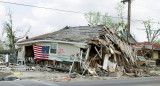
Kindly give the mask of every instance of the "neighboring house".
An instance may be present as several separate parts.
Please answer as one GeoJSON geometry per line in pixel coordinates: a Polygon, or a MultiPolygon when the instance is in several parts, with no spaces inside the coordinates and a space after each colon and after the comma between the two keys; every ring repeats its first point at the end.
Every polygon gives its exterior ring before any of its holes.
{"type": "MultiPolygon", "coordinates": [[[[43,65],[51,66],[55,65],[56,67],[63,68],[61,67],[68,69],[68,67],[70,67],[71,64],[74,60],[76,65],[81,65],[78,63],[81,63],[81,60],[85,60],[89,55],[89,53],[92,47],[92,40],[96,40],[98,35],[102,33],[103,33],[103,31],[102,26],[94,26],[96,27],[88,26],[80,26],[78,27],[66,27],[58,31],[42,35],[36,37],[30,38],[20,41],[16,43],[19,47],[18,58],[18,62],[22,64],[24,64],[24,63],[28,65],[38,64],[43,65]],[[66,66],[67,64],[68,66],[66,66]]],[[[79,70],[79,68],[76,69],[79,70]]]]}
{"type": "Polygon", "coordinates": [[[10,59],[11,52],[9,51],[11,50],[2,50],[4,51],[0,51],[0,64],[1,62],[4,63],[10,61],[11,63],[12,59],[10,59]],[[7,54],[7,58],[6,56],[7,54]]]}
{"type": "Polygon", "coordinates": [[[149,59],[156,61],[160,59],[160,44],[158,44],[150,42],[138,42],[140,43],[136,43],[136,46],[139,51],[138,50],[138,54],[141,56],[144,56],[148,58],[149,59]]]}
{"type": "Polygon", "coordinates": [[[0,41],[0,62],[4,63],[9,61],[12,62],[13,62],[14,59],[13,58],[9,58],[12,57],[11,54],[12,56],[11,52],[7,46],[6,47],[3,41],[0,41]],[[6,59],[6,54],[8,57],[6,59]]]}
{"type": "Polygon", "coordinates": [[[4,51],[0,51],[0,54],[4,54],[7,55],[5,54],[11,55],[11,51],[9,50],[2,50],[4,51]]]}

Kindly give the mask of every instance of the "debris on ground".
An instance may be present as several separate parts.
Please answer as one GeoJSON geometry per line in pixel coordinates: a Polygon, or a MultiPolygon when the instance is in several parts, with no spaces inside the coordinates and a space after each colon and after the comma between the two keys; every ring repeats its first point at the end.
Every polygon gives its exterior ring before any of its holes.
{"type": "Polygon", "coordinates": [[[5,77],[7,78],[2,78],[2,81],[11,81],[22,80],[16,77],[5,77]]]}
{"type": "Polygon", "coordinates": [[[0,79],[1,81],[3,77],[4,78],[12,74],[10,73],[8,73],[0,72],[0,79]]]}
{"type": "MultiPolygon", "coordinates": [[[[0,78],[3,78],[3,80],[9,80],[13,78],[15,79],[17,78],[12,77],[8,79],[9,78],[4,78],[9,75],[11,74],[9,73],[5,73],[4,72],[9,71],[17,77],[24,78],[37,78],[41,79],[50,80],[57,82],[64,81],[68,81],[85,78],[86,79],[99,79],[103,77],[119,77],[123,76],[130,77],[141,77],[145,76],[146,77],[151,76],[160,75],[159,68],[152,69],[152,67],[148,67],[147,65],[148,64],[155,63],[155,62],[148,61],[141,56],[142,57],[137,57],[137,51],[134,44],[128,42],[119,36],[113,29],[109,29],[108,27],[104,26],[102,29],[103,32],[97,35],[97,37],[93,38],[89,44],[90,46],[87,51],[86,49],[85,51],[85,55],[84,53],[77,54],[73,56],[72,56],[74,60],[69,63],[68,62],[69,68],[63,65],[60,65],[66,67],[67,71],[62,68],[54,67],[50,67],[38,65],[20,65],[22,66],[16,65],[10,66],[8,67],[4,66],[0,66],[0,71],[4,71],[3,72],[3,73],[0,73],[0,78]],[[76,61],[78,62],[76,64],[75,60],[76,61]],[[58,71],[58,73],[54,72],[58,71]],[[147,62],[147,64],[146,65],[146,60],[147,62]]],[[[155,64],[151,64],[153,65],[155,65],[155,64]]]]}

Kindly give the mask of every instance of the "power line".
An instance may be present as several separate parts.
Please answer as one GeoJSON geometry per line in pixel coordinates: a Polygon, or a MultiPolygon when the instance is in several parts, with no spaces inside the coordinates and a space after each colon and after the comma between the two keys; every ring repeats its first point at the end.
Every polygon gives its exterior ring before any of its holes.
{"type": "MultiPolygon", "coordinates": [[[[75,11],[67,10],[57,9],[45,7],[39,6],[30,5],[17,3],[9,2],[4,1],[0,1],[0,2],[5,3],[17,5],[29,7],[39,8],[44,9],[54,10],[59,11],[67,12],[74,13],[85,14],[87,13],[75,11]]],[[[115,18],[119,18],[121,17],[117,17],[109,16],[108,17],[115,18]]],[[[123,18],[126,19],[128,18],[123,18]]],[[[101,16],[103,16],[102,14],[101,16]]]]}
{"type": "MultiPolygon", "coordinates": [[[[87,13],[75,11],[67,10],[57,9],[45,7],[39,6],[30,5],[17,3],[9,2],[4,1],[0,1],[1,3],[5,3],[17,5],[22,6],[31,7],[45,9],[54,10],[58,11],[69,12],[74,13],[85,14],[87,13]]],[[[107,16],[109,17],[116,18],[121,18],[119,17],[107,16]]],[[[126,19],[128,18],[123,18],[126,19]]],[[[102,14],[101,16],[103,16],[102,14]]]]}
{"type": "MultiPolygon", "coordinates": [[[[130,20],[133,22],[143,22],[145,20],[130,20]]],[[[160,22],[150,22],[153,23],[160,23],[160,22]]]]}
{"type": "MultiPolygon", "coordinates": [[[[70,10],[56,9],[47,7],[37,6],[24,4],[11,2],[1,1],[0,2],[3,3],[12,4],[22,6],[30,7],[37,8],[46,9],[59,11],[66,12],[75,13],[84,14],[82,15],[86,14],[87,14],[87,13],[75,11],[70,10]]],[[[138,22],[136,21],[140,22],[143,22],[145,20],[140,20],[133,19],[130,21],[134,22],[138,22]]],[[[121,17],[107,16],[108,17],[120,19],[121,17]]],[[[159,23],[157,22],[150,22],[153,23],[159,23]]],[[[123,19],[127,19],[129,18],[125,18],[123,19]]],[[[103,16],[102,14],[101,16],[103,16]]]]}
{"type": "MultiPolygon", "coordinates": [[[[147,29],[136,28],[138,30],[145,30],[147,29]]],[[[160,30],[158,29],[156,30],[152,30],[150,31],[155,31],[160,30]]]]}
{"type": "Polygon", "coordinates": [[[5,3],[17,5],[29,7],[40,8],[44,9],[55,10],[59,11],[70,12],[75,13],[86,14],[81,12],[68,10],[57,9],[45,7],[39,6],[30,5],[17,3],[12,2],[0,1],[1,3],[5,3]]]}

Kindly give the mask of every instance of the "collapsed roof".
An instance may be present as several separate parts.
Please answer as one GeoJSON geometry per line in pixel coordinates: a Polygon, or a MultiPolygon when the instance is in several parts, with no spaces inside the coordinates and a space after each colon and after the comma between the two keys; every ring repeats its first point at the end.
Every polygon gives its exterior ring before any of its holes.
{"type": "MultiPolygon", "coordinates": [[[[97,37],[98,35],[103,33],[103,25],[101,26],[84,26],[72,27],[68,27],[68,26],[64,28],[54,32],[46,34],[31,38],[20,41],[16,44],[19,44],[17,45],[30,43],[41,42],[56,42],[71,43],[75,42],[76,44],[80,43],[84,43],[87,44],[91,43],[91,40],[97,40],[97,37]]],[[[131,35],[130,40],[134,39],[131,35]]]]}
{"type": "Polygon", "coordinates": [[[44,40],[42,41],[47,40],[55,40],[59,41],[72,42],[85,43],[89,43],[92,39],[96,38],[97,35],[103,32],[102,29],[102,27],[100,26],[94,26],[96,27],[90,26],[79,26],[77,27],[72,27],[64,28],[54,32],[43,35],[36,37],[31,38],[24,40],[18,42],[17,44],[21,44],[22,43],[34,41],[38,40],[40,41],[44,40]]]}

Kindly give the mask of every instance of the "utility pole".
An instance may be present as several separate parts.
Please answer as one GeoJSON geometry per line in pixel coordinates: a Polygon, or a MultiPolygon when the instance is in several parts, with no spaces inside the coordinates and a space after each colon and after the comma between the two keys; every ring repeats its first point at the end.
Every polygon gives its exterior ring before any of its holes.
{"type": "Polygon", "coordinates": [[[128,23],[127,27],[128,25],[127,36],[127,40],[129,43],[130,35],[130,24],[131,12],[131,0],[122,0],[121,2],[123,3],[128,2],[128,23]]]}

